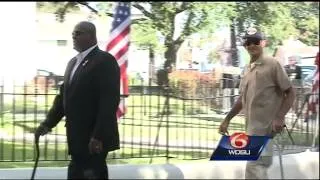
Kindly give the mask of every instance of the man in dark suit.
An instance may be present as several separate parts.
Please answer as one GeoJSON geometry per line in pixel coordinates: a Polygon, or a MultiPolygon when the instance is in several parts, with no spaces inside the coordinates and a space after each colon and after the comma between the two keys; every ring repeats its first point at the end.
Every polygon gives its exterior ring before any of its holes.
{"type": "Polygon", "coordinates": [[[116,60],[112,55],[99,49],[97,45],[96,30],[95,25],[89,22],[84,21],[77,24],[74,29],[72,34],[74,47],[80,54],[70,60],[67,66],[64,76],[64,82],[60,88],[60,93],[56,96],[52,106],[45,119],[36,130],[36,135],[46,135],[65,115],[66,119],[66,131],[69,153],[71,156],[71,161],[68,168],[68,179],[78,179],[87,178],[108,179],[108,172],[106,164],[106,158],[109,151],[119,149],[119,135],[116,114],[120,98],[120,71],[116,60]]]}

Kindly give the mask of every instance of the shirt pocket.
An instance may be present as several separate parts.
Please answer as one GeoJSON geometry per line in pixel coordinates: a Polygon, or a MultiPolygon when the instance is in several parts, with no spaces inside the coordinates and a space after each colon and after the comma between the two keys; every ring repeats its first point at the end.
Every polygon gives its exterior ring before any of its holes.
{"type": "Polygon", "coordinates": [[[257,92],[260,90],[262,90],[271,86],[274,86],[274,82],[272,80],[272,74],[267,72],[268,71],[256,71],[255,76],[255,81],[257,92]]]}
{"type": "Polygon", "coordinates": [[[272,81],[271,74],[266,72],[261,72],[257,71],[256,73],[255,82],[256,86],[255,95],[255,104],[259,107],[264,107],[269,104],[270,104],[270,90],[274,85],[274,83],[272,81]]]}

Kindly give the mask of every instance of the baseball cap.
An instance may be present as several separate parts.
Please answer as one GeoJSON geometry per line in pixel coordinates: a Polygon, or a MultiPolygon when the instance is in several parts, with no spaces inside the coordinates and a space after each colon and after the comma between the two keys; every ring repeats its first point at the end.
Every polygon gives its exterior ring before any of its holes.
{"type": "Polygon", "coordinates": [[[265,35],[261,32],[260,32],[255,28],[251,27],[249,28],[248,28],[246,32],[244,37],[242,38],[244,39],[257,38],[255,39],[265,40],[265,35]]]}

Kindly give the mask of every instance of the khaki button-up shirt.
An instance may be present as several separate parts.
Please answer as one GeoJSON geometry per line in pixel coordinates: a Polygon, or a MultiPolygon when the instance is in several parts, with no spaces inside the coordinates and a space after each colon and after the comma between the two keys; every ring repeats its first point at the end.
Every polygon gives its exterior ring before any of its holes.
{"type": "Polygon", "coordinates": [[[239,91],[242,96],[242,104],[244,111],[246,119],[246,130],[248,135],[270,135],[272,131],[272,121],[275,119],[284,98],[284,91],[292,86],[290,81],[285,71],[278,61],[275,58],[262,55],[257,61],[247,66],[244,71],[243,77],[240,84],[239,91]]]}

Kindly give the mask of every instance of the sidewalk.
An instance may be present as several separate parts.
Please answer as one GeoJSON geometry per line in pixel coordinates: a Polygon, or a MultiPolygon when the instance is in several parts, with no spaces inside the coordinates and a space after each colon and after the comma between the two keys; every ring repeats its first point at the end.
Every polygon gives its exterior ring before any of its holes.
{"type": "MultiPolygon", "coordinates": [[[[109,169],[110,179],[244,179],[245,161],[210,161],[202,163],[195,163],[191,161],[190,163],[180,164],[141,165],[109,165],[109,169]]],[[[319,152],[304,152],[297,154],[283,155],[283,166],[285,179],[319,179],[319,152]]],[[[66,167],[59,168],[53,167],[51,168],[37,168],[36,179],[66,179],[67,171],[66,167]]],[[[0,179],[29,179],[31,176],[32,168],[14,169],[0,169],[0,179]]],[[[279,157],[274,155],[273,161],[273,165],[269,168],[268,172],[270,179],[281,179],[280,172],[279,157]]]]}

